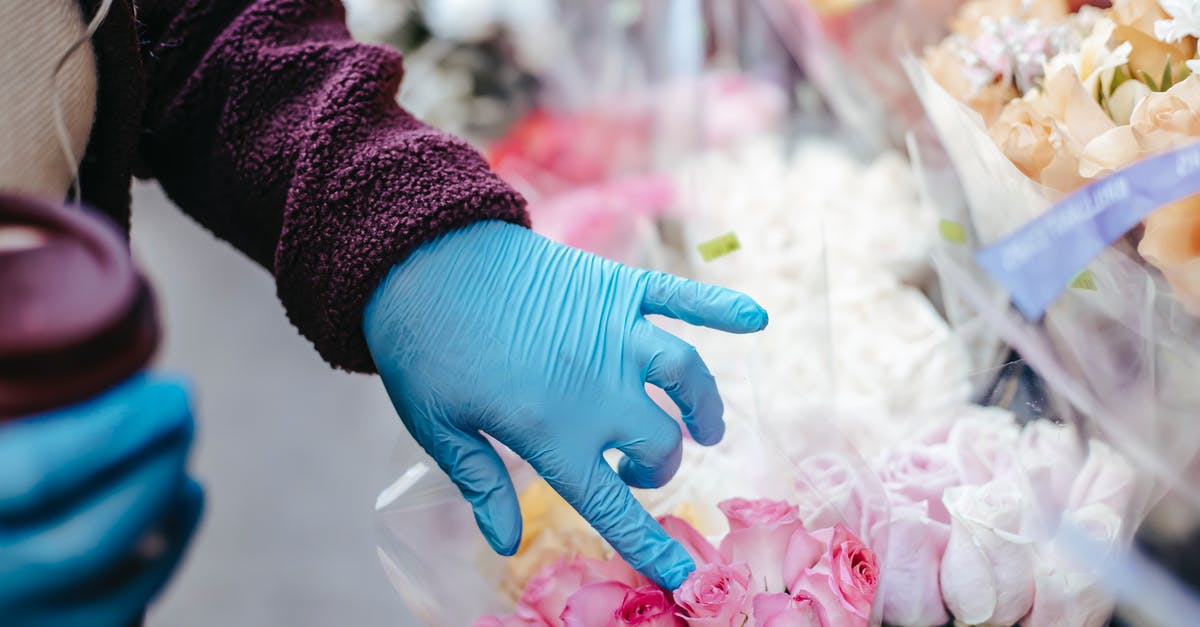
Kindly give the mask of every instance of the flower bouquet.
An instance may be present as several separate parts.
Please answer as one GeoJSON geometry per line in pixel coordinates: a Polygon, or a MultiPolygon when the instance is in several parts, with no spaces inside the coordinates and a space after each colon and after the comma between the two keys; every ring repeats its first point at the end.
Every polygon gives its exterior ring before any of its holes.
{"type": "Polygon", "coordinates": [[[800,522],[797,506],[780,501],[732,499],[719,503],[731,529],[716,546],[683,519],[669,515],[659,519],[666,530],[688,550],[698,567],[673,593],[655,586],[619,561],[580,557],[558,560],[538,572],[522,592],[514,613],[500,617],[489,614],[473,623],[478,627],[565,625],[571,627],[636,625],[660,627],[689,625],[867,625],[879,580],[878,561],[872,550],[843,525],[811,532],[800,522]]]}
{"type": "Polygon", "coordinates": [[[1060,413],[1099,435],[1159,481],[1132,519],[1138,522],[1163,489],[1171,488],[1194,506],[1200,505],[1200,491],[1180,472],[1192,463],[1200,446],[1200,425],[1193,419],[1200,392],[1191,382],[1200,370],[1200,333],[1194,287],[1197,251],[1188,235],[1200,212],[1190,165],[1197,156],[1191,142],[1200,134],[1200,77],[1195,76],[1197,6],[1184,2],[1117,0],[1105,8],[1054,1],[979,0],[967,3],[951,24],[953,34],[918,58],[912,54],[904,62],[942,146],[919,145],[920,163],[933,162],[925,156],[943,149],[962,186],[965,206],[939,202],[944,240],[937,254],[939,272],[958,297],[982,313],[1047,381],[1061,401],[1060,413]]]}
{"type": "Polygon", "coordinates": [[[727,413],[730,427],[723,448],[703,449],[689,442],[673,494],[661,499],[657,491],[643,491],[638,495],[663,526],[692,556],[698,567],[677,591],[659,589],[620,560],[565,502],[513,460],[525,525],[520,550],[510,559],[492,554],[474,527],[470,510],[450,483],[427,461],[416,462],[379,497],[376,514],[379,536],[378,555],[391,582],[419,618],[431,625],[597,625],[869,625],[876,605],[883,537],[865,539],[860,529],[887,520],[880,499],[861,499],[878,483],[851,451],[828,448],[807,468],[789,469],[771,457],[777,452],[751,418],[727,413]],[[857,497],[845,501],[835,490],[851,490],[857,497]]]}
{"type": "MultiPolygon", "coordinates": [[[[918,200],[925,180],[911,180],[905,161],[892,154],[864,164],[834,144],[809,137],[786,149],[777,139],[746,143],[734,150],[704,153],[683,161],[676,174],[690,215],[684,231],[693,244],[726,230],[736,231],[743,249],[714,261],[692,260],[696,278],[733,285],[759,296],[774,316],[752,356],[750,379],[718,375],[728,407],[754,406],[760,439],[772,444],[770,457],[783,461],[774,477],[790,478],[800,521],[809,530],[841,524],[872,548],[880,572],[872,618],[892,626],[939,626],[956,619],[960,624],[1101,626],[1108,621],[1115,599],[1105,575],[1120,561],[1149,499],[1144,473],[1103,440],[1066,422],[1074,416],[1049,406],[1039,413],[1057,418],[1021,425],[1011,412],[969,403],[975,365],[962,342],[914,285],[921,280],[924,257],[933,249],[937,222],[930,203],[918,200]]],[[[700,465],[651,497],[657,502],[679,503],[677,491],[700,496],[729,470],[700,465]]],[[[718,364],[733,361],[734,344],[715,336],[698,345],[718,364]]]]}

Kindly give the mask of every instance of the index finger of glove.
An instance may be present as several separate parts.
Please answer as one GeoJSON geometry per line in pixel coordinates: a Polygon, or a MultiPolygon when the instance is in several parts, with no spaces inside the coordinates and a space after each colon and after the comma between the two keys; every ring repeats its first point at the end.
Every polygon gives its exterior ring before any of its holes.
{"type": "Polygon", "coordinates": [[[65,409],[32,417],[0,426],[0,520],[11,517],[28,517],[95,484],[101,475],[114,471],[129,460],[167,441],[177,446],[182,437],[185,450],[190,444],[193,425],[187,390],[179,380],[159,376],[139,375],[95,398],[65,409]]]}
{"type": "Polygon", "coordinates": [[[628,487],[602,458],[591,460],[558,460],[539,458],[534,466],[553,488],[586,519],[633,568],[668,590],[676,589],[695,567],[693,560],[682,546],[670,537],[633,496],[628,487]]]}
{"type": "Polygon", "coordinates": [[[646,288],[642,305],[642,313],[668,316],[698,326],[702,326],[733,333],[749,333],[761,330],[767,325],[768,319],[766,311],[747,295],[731,290],[689,280],[659,272],[648,272],[646,288]]]}

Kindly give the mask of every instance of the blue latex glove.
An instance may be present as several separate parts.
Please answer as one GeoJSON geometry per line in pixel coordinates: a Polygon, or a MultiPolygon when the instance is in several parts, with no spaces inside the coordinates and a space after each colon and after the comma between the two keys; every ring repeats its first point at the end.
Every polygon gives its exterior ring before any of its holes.
{"type": "Polygon", "coordinates": [[[634,499],[627,486],[648,488],[664,485],[680,466],[682,434],[676,423],[645,394],[644,381],[664,389],[678,406],[695,441],[711,446],[724,435],[723,408],[714,380],[694,348],[644,319],[646,314],[667,315],[690,323],[738,333],[758,331],[767,325],[767,313],[746,295],[626,266],[551,241],[528,230],[504,223],[484,222],[460,229],[425,245],[391,271],[365,309],[364,328],[368,346],[398,413],[415,438],[457,485],[473,507],[479,527],[495,551],[508,555],[518,550],[522,525],[517,497],[502,461],[481,432],[493,436],[525,459],[635,568],[670,590],[678,586],[695,566],[687,554],[634,499]],[[601,455],[612,447],[624,452],[617,476],[601,455]]]}
{"type": "Polygon", "coordinates": [[[69,408],[0,425],[0,624],[15,627],[126,627],[138,618],[170,576],[197,524],[202,506],[202,491],[184,472],[194,428],[187,393],[177,381],[141,374],[94,399],[69,408]]]}

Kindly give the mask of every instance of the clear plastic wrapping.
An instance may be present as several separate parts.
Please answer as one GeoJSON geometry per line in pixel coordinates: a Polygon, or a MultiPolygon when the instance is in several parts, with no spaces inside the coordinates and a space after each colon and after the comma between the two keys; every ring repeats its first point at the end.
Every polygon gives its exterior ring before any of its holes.
{"type": "Polygon", "coordinates": [[[808,77],[818,88],[839,120],[855,133],[855,138],[872,150],[902,145],[904,132],[921,119],[921,108],[897,61],[898,27],[903,26],[909,38],[920,45],[933,42],[943,34],[945,21],[961,2],[956,0],[758,0],[773,17],[773,23],[791,52],[804,68],[808,77]]]}
{"type": "Polygon", "coordinates": [[[974,301],[971,305],[1053,385],[1057,392],[1086,418],[1089,428],[1098,430],[1166,485],[1179,484],[1182,472],[1200,450],[1200,425],[1193,419],[1200,402],[1200,393],[1190,382],[1200,370],[1200,326],[1168,284],[1122,239],[1102,251],[1083,268],[1087,272],[1061,293],[1041,319],[1031,322],[1009,307],[1009,292],[978,264],[978,253],[1047,212],[1057,196],[1033,182],[1014,167],[985,132],[977,116],[943,90],[914,58],[909,60],[909,70],[965,191],[967,213],[944,204],[943,222],[962,229],[963,237],[953,242],[944,240],[937,257],[940,275],[954,285],[953,292],[974,301]]]}

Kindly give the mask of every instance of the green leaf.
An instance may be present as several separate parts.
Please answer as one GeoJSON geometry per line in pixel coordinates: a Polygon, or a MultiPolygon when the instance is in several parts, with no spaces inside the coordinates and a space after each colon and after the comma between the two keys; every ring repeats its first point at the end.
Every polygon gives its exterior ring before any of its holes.
{"type": "Polygon", "coordinates": [[[1164,73],[1160,85],[1159,91],[1166,91],[1172,86],[1173,82],[1172,60],[1170,56],[1168,56],[1164,69],[1164,73]]]}
{"type": "Polygon", "coordinates": [[[1162,91],[1158,87],[1154,80],[1145,70],[1140,71],[1142,81],[1153,91],[1162,91]]]}
{"type": "Polygon", "coordinates": [[[1124,66],[1116,68],[1110,84],[1109,96],[1113,93],[1124,83],[1131,79],[1124,66]]]}

